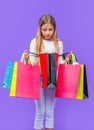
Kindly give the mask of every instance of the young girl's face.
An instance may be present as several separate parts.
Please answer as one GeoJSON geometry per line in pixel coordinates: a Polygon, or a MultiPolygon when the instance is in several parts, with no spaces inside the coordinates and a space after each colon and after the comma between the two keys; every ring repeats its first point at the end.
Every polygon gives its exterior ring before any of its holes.
{"type": "Polygon", "coordinates": [[[52,40],[52,39],[54,32],[54,28],[52,24],[48,23],[43,25],[42,24],[41,31],[42,35],[45,40],[52,40]]]}

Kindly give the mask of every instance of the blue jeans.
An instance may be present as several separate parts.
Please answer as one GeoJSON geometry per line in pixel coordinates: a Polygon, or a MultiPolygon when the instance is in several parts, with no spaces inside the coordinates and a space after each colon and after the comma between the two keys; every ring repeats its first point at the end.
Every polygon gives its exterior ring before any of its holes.
{"type": "Polygon", "coordinates": [[[43,129],[44,119],[45,121],[45,128],[53,128],[54,126],[54,113],[55,99],[55,93],[56,89],[54,88],[40,88],[40,98],[37,100],[35,100],[36,110],[35,120],[34,124],[34,128],[37,129],[43,129]]]}

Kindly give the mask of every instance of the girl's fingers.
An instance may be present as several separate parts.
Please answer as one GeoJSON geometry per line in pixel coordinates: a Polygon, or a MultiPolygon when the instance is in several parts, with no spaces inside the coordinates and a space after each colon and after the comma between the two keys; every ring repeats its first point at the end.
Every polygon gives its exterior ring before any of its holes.
{"type": "Polygon", "coordinates": [[[72,53],[71,51],[68,55],[69,59],[72,59],[72,53]]]}
{"type": "Polygon", "coordinates": [[[69,61],[69,57],[68,56],[65,60],[65,64],[66,63],[69,61]]]}
{"type": "Polygon", "coordinates": [[[26,49],[24,52],[24,58],[27,60],[29,58],[29,54],[26,49]]]}
{"type": "Polygon", "coordinates": [[[24,53],[27,53],[27,50],[24,50],[24,53]]]}

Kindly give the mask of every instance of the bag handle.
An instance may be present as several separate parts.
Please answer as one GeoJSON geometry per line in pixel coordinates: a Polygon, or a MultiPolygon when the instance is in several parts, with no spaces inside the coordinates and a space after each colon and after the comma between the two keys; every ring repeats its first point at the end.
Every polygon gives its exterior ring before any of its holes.
{"type": "MultiPolygon", "coordinates": [[[[75,52],[68,52],[61,54],[58,56],[62,56],[63,60],[65,60],[66,56],[67,55],[71,53],[72,55],[72,59],[70,60],[68,60],[67,64],[72,64],[77,62],[77,59],[75,54],[73,53],[75,52]]],[[[27,52],[30,53],[31,56],[38,57],[40,55],[32,52],[27,52]]]]}
{"type": "Polygon", "coordinates": [[[77,59],[75,54],[73,53],[75,52],[68,52],[61,54],[58,56],[62,56],[63,60],[65,60],[66,56],[69,56],[67,55],[71,53],[72,57],[72,59],[67,61],[67,64],[72,64],[77,62],[77,59]]]}
{"type": "Polygon", "coordinates": [[[72,59],[73,63],[77,62],[77,59],[75,54],[74,53],[73,51],[72,53],[72,59]]]}
{"type": "Polygon", "coordinates": [[[40,55],[32,52],[28,52],[31,56],[38,57],[40,55]]]}

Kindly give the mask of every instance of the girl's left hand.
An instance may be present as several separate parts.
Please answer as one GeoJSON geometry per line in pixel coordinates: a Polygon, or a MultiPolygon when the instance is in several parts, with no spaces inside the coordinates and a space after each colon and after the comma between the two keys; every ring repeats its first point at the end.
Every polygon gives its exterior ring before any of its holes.
{"type": "Polygon", "coordinates": [[[68,55],[70,61],[71,59],[72,61],[72,52],[73,54],[72,50],[68,55]]]}
{"type": "Polygon", "coordinates": [[[68,55],[68,56],[65,60],[65,64],[69,63],[67,62],[71,60],[72,60],[72,50],[68,55]]]}

